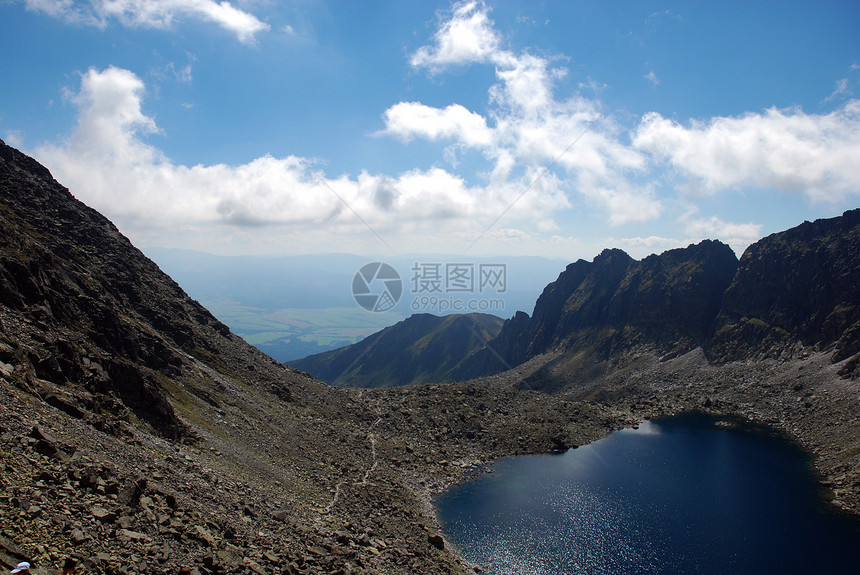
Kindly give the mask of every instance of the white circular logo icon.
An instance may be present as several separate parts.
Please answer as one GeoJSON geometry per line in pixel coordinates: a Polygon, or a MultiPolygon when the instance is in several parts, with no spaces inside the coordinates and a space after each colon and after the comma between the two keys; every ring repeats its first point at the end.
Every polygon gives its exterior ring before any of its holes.
{"type": "Polygon", "coordinates": [[[355,301],[363,308],[372,312],[384,312],[395,306],[401,297],[403,288],[400,276],[392,266],[381,262],[373,262],[362,266],[356,273],[353,279],[352,290],[355,301]]]}

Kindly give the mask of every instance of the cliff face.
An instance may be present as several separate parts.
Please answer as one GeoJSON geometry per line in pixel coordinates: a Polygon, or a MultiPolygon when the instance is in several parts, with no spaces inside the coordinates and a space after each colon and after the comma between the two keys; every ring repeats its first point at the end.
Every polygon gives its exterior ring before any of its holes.
{"type": "Polygon", "coordinates": [[[306,371],[319,380],[341,387],[390,387],[420,383],[453,381],[451,374],[463,359],[498,335],[503,322],[501,318],[486,314],[457,314],[441,317],[425,314],[416,314],[407,319],[380,331],[355,344],[292,362],[293,367],[306,371]]]}
{"type": "Polygon", "coordinates": [[[581,260],[569,265],[555,283],[549,284],[538,300],[532,318],[521,314],[506,322],[499,336],[466,362],[457,374],[474,377],[500,372],[546,352],[580,353],[587,350],[594,360],[603,361],[634,348],[646,347],[661,355],[676,355],[703,345],[709,336],[719,309],[722,295],[736,271],[737,259],[729,247],[717,241],[704,241],[698,244],[635,261],[620,249],[605,250],[591,262],[581,260]]]}
{"type": "MultiPolygon", "coordinates": [[[[741,258],[738,272],[724,295],[714,335],[707,348],[709,359],[717,362],[766,357],[790,357],[804,352],[804,348],[818,350],[833,348],[832,361],[836,362],[857,355],[860,348],[860,209],[847,212],[840,217],[807,222],[789,230],[771,235],[750,246],[741,258]]],[[[850,373],[858,367],[856,359],[846,366],[845,373],[850,373]]]]}
{"type": "Polygon", "coordinates": [[[239,373],[250,361],[265,365],[261,385],[276,388],[280,396],[288,398],[289,389],[280,378],[284,370],[262,354],[245,348],[240,340],[127,241],[107,219],[79,202],[36,161],[0,142],[0,302],[3,311],[0,327],[0,361],[24,366],[27,384],[38,387],[40,380],[62,385],[73,382],[87,390],[89,404],[70,408],[89,412],[121,414],[126,409],[167,437],[180,438],[186,429],[167,400],[164,381],[179,376],[192,357],[223,373],[239,373]]]}

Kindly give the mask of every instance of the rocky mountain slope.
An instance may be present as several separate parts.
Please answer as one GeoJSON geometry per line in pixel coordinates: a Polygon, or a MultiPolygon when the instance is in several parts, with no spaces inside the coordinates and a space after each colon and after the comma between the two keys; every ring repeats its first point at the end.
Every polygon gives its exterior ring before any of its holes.
{"type": "Polygon", "coordinates": [[[742,256],[737,273],[724,294],[714,334],[707,345],[709,359],[717,362],[766,357],[792,357],[813,350],[832,350],[832,361],[837,362],[851,358],[842,371],[845,375],[856,373],[860,357],[860,210],[845,212],[841,217],[806,222],[792,229],[766,237],[749,247],[742,256]]]}
{"type": "Polygon", "coordinates": [[[711,332],[722,297],[737,269],[737,259],[729,247],[717,241],[704,241],[683,249],[677,249],[636,261],[619,249],[605,250],[591,262],[581,260],[569,265],[556,281],[548,285],[538,300],[531,318],[522,313],[506,322],[498,338],[467,360],[454,375],[463,379],[501,372],[552,350],[561,351],[570,363],[569,370],[584,379],[595,376],[594,370],[608,361],[615,362],[626,360],[631,351],[646,348],[662,356],[673,356],[685,353],[704,344],[711,332]]]}
{"type": "Polygon", "coordinates": [[[506,321],[498,337],[466,359],[451,375],[460,380],[500,373],[547,353],[555,358],[525,386],[548,391],[594,382],[648,354],[668,359],[701,347],[710,361],[717,363],[772,357],[797,358],[812,351],[829,350],[835,363],[848,359],[841,369],[843,375],[856,374],[860,360],[860,282],[860,209],[836,218],[808,223],[763,239],[749,247],[738,262],[729,247],[711,240],[636,261],[620,250],[605,250],[591,262],[579,261],[572,264],[541,294],[532,317],[521,313],[506,321]]]}
{"type": "Polygon", "coordinates": [[[290,362],[291,366],[308,372],[314,377],[335,386],[371,388],[452,381],[451,374],[464,359],[498,335],[503,322],[501,318],[486,314],[459,314],[440,317],[428,314],[416,314],[355,344],[290,362]]]}

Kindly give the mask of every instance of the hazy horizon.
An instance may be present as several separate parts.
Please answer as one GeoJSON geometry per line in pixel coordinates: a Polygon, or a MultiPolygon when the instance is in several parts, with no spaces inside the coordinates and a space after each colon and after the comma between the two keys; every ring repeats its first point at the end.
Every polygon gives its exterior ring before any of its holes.
{"type": "Polygon", "coordinates": [[[411,253],[495,254],[590,260],[605,247],[619,247],[637,259],[707,239],[720,239],[738,253],[762,236],[858,206],[860,191],[854,168],[860,161],[860,38],[856,33],[860,3],[759,2],[618,4],[592,1],[556,3],[469,1],[338,3],[327,1],[281,3],[129,0],[119,3],[25,0],[0,4],[0,45],[8,56],[0,65],[5,81],[0,88],[0,137],[44,163],[73,194],[111,219],[137,246],[187,247],[220,255],[348,252],[382,258],[411,253]]]}

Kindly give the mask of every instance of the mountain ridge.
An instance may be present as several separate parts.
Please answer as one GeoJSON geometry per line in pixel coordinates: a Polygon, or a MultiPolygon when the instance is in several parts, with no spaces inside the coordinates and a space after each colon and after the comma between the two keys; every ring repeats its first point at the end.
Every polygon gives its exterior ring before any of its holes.
{"type": "Polygon", "coordinates": [[[855,377],[860,358],[860,268],[853,254],[860,253],[860,208],[838,217],[807,222],[789,230],[775,233],[752,244],[739,260],[728,246],[712,239],[635,260],[620,249],[605,249],[592,260],[573,262],[540,294],[531,317],[521,311],[505,321],[498,335],[481,349],[469,348],[446,377],[458,381],[495,375],[547,354],[556,357],[525,387],[554,392],[597,379],[647,353],[667,360],[701,347],[709,361],[717,364],[759,358],[798,357],[811,350],[832,349],[832,362],[847,360],[840,373],[855,377]]]}
{"type": "Polygon", "coordinates": [[[644,346],[665,357],[680,355],[704,344],[719,307],[723,291],[728,287],[737,267],[736,255],[727,245],[710,239],[636,261],[620,249],[606,249],[591,262],[580,260],[569,265],[556,281],[548,285],[536,303],[533,315],[519,314],[507,321],[496,339],[487,343],[486,349],[473,353],[453,375],[463,379],[486,376],[506,370],[553,350],[586,356],[590,362],[604,362],[631,349],[644,346]]]}
{"type": "Polygon", "coordinates": [[[292,367],[309,372],[313,377],[336,386],[373,388],[450,381],[450,375],[469,354],[497,336],[504,320],[492,315],[475,313],[471,314],[454,314],[441,317],[429,314],[416,314],[355,344],[332,351],[310,356],[290,363],[292,367]]]}
{"type": "Polygon", "coordinates": [[[822,349],[834,347],[832,361],[837,362],[855,356],[845,368],[845,375],[856,372],[860,348],[860,268],[856,256],[860,251],[860,209],[846,211],[842,216],[806,222],[788,230],[770,235],[750,246],[740,259],[738,272],[724,295],[714,338],[706,350],[713,361],[727,361],[761,357],[788,356],[802,354],[806,348],[822,349]]]}

